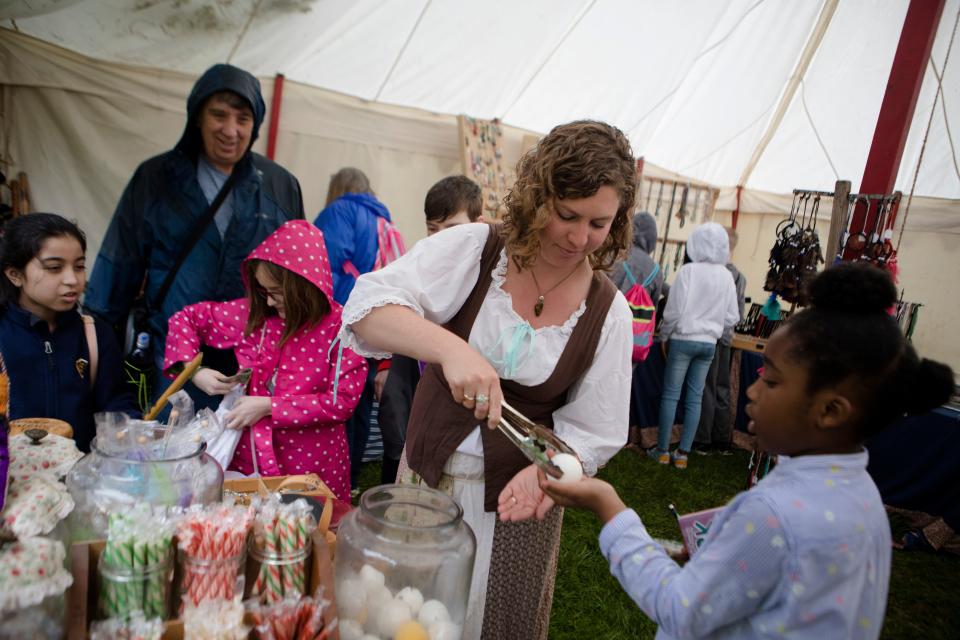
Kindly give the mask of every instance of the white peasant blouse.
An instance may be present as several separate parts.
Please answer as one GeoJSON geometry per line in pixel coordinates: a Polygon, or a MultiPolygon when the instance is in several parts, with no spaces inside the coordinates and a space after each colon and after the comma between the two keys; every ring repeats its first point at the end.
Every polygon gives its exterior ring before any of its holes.
{"type": "MultiPolygon", "coordinates": [[[[351,326],[377,307],[392,304],[408,307],[426,319],[441,325],[449,321],[462,307],[479,278],[481,254],[489,234],[488,224],[469,224],[450,228],[418,242],[409,253],[383,269],[360,276],[342,313],[341,343],[364,357],[386,358],[392,354],[375,350],[352,331],[351,326]]],[[[554,432],[580,455],[586,472],[592,475],[627,443],[631,381],[632,314],[623,295],[618,291],[603,323],[593,362],[569,392],[567,404],[554,412],[554,432]]],[[[513,310],[511,295],[502,289],[507,270],[507,257],[504,251],[491,275],[492,280],[467,342],[490,362],[501,377],[529,387],[543,383],[553,371],[579,319],[587,309],[584,301],[565,323],[535,329],[513,310]]],[[[457,447],[459,452],[483,456],[479,426],[457,447]]]]}

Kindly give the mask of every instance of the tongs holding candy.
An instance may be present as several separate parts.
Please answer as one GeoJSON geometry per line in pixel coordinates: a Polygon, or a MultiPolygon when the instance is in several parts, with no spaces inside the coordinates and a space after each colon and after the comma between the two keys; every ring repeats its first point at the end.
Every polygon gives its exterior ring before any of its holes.
{"type": "Polygon", "coordinates": [[[564,469],[554,463],[547,452],[551,450],[554,454],[568,454],[576,459],[577,455],[573,449],[551,431],[545,427],[530,420],[505,401],[501,402],[501,417],[497,427],[524,455],[547,475],[556,479],[561,479],[564,475],[564,469]]]}

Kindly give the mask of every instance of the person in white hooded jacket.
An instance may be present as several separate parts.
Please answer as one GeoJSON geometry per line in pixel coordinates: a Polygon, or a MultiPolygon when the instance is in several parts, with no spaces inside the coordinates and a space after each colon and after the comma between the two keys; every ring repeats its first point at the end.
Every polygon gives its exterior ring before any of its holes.
{"type": "Polygon", "coordinates": [[[725,266],[729,259],[729,243],[726,231],[718,223],[705,223],[694,230],[687,242],[686,250],[691,261],[680,268],[668,297],[660,330],[660,339],[667,354],[659,417],[658,444],[649,454],[661,464],[669,464],[672,456],[675,467],[686,468],[690,449],[698,427],[705,379],[714,355],[716,344],[725,329],[739,322],[739,309],[734,279],[725,266]],[[686,389],[683,427],[679,447],[671,456],[669,452],[670,436],[681,391],[685,384],[686,389]]]}

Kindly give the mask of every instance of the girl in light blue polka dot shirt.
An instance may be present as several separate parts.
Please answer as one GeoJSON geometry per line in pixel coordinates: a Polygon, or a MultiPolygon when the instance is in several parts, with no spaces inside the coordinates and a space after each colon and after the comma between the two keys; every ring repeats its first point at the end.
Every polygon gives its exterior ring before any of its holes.
{"type": "Polygon", "coordinates": [[[684,567],[677,565],[648,533],[636,512],[626,507],[609,484],[593,478],[565,485],[541,477],[541,488],[561,504],[591,509],[605,522],[599,544],[616,578],[640,608],[659,625],[657,638],[879,638],[884,616],[891,563],[891,534],[879,492],[866,470],[868,455],[863,446],[865,439],[905,413],[922,413],[948,400],[953,387],[953,373],[946,365],[919,358],[886,311],[896,300],[896,289],[887,272],[863,263],[832,266],[811,282],[812,307],[796,314],[771,338],[765,350],[762,376],[748,389],[750,428],[764,450],[780,455],[778,466],[751,491],[739,494],[715,518],[705,543],[684,567]]]}

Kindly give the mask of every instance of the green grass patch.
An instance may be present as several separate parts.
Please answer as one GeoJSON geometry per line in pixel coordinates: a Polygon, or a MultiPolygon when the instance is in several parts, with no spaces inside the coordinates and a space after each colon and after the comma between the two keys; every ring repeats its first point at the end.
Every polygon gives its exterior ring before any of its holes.
{"type": "MultiPolygon", "coordinates": [[[[627,596],[612,576],[598,546],[600,524],[592,514],[568,509],[565,514],[550,631],[551,640],[594,638],[618,640],[655,638],[656,627],[627,596]]],[[[623,450],[598,475],[615,486],[626,504],[636,510],[653,536],[679,541],[679,529],[666,504],[673,503],[681,513],[722,505],[745,487],[749,454],[739,450],[732,456],[691,456],[688,470],[682,471],[662,466],[630,450],[623,450]]],[[[960,626],[960,557],[944,554],[894,551],[889,598],[882,638],[891,640],[905,638],[945,639],[958,637],[960,626]]],[[[380,463],[367,463],[361,471],[361,490],[379,483],[380,463]]],[[[899,522],[893,521],[893,530],[899,532],[899,522]]]]}

